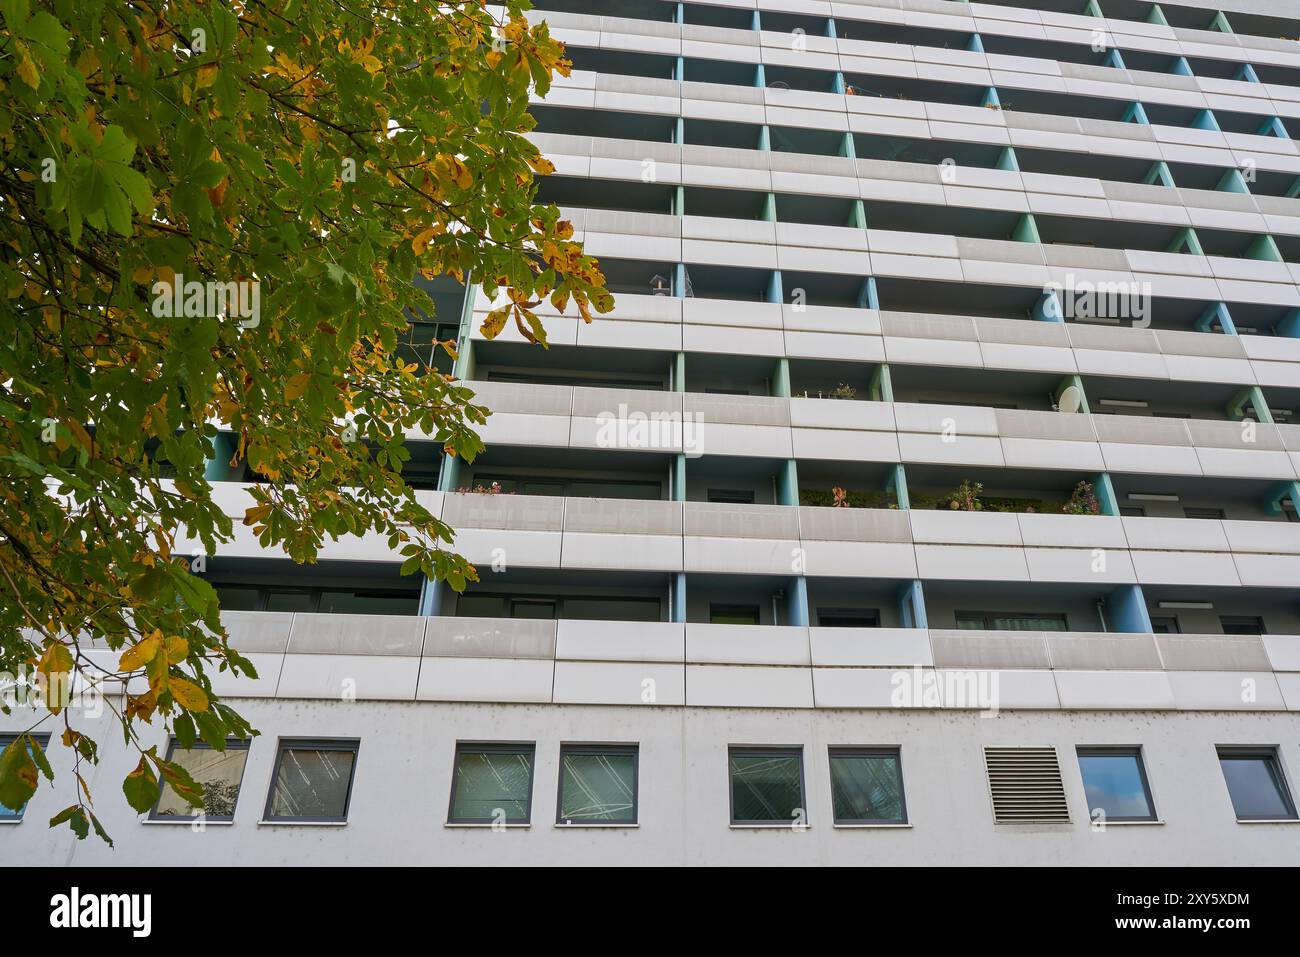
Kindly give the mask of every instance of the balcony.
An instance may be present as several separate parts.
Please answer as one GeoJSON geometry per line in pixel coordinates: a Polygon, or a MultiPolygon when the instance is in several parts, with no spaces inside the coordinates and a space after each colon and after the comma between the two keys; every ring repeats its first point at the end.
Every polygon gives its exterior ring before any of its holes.
{"type": "Polygon", "coordinates": [[[235,647],[255,662],[261,676],[255,681],[216,676],[217,690],[226,696],[420,701],[780,708],[903,708],[1129,710],[1300,710],[1300,636],[1151,635],[1122,633],[772,627],[687,623],[471,618],[398,618],[383,623],[384,641],[374,640],[376,620],[337,622],[343,627],[322,632],[318,617],[230,611],[224,617],[235,647]],[[971,676],[982,677],[986,700],[970,699],[971,676]],[[1256,691],[1248,702],[1240,692],[1246,679],[1256,691]]]}

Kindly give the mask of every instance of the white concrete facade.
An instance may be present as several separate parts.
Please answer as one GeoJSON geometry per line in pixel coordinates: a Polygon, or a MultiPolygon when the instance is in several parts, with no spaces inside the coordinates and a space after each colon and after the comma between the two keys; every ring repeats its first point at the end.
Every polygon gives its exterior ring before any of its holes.
{"type": "MultiPolygon", "coordinates": [[[[545,311],[551,352],[529,351],[512,329],[489,343],[477,328],[492,303],[472,286],[462,306],[456,372],[492,411],[478,462],[443,462],[430,436],[412,432],[423,502],[457,530],[456,549],[479,566],[482,582],[459,597],[441,584],[395,579],[400,558],[380,539],[330,541],[309,570],[264,552],[245,527],[209,562],[235,646],[255,663],[259,679],[214,684],[262,733],[250,746],[231,823],[141,820],[116,797],[132,761],[105,721],[96,805],[119,849],[45,830],[43,820],[66,804],[43,788],[21,821],[0,819],[0,858],[51,863],[339,864],[1280,865],[1300,854],[1300,141],[1300,42],[1300,2],[1173,0],[1135,20],[1133,2],[1026,0],[1005,6],[937,0],[540,1],[535,12],[568,47],[576,68],[536,105],[535,141],[558,168],[541,186],[606,270],[618,305],[589,326],[545,311]],[[355,742],[348,798],[338,821],[264,821],[284,740],[355,742]],[[635,825],[556,823],[562,746],[636,747],[635,825]],[[528,818],[497,829],[453,822],[457,745],[531,745],[528,818]],[[1053,749],[1066,815],[998,824],[984,748],[1053,749]],[[798,749],[797,819],[754,826],[735,822],[728,748],[798,749]],[[898,820],[848,826],[832,800],[831,749],[894,749],[901,772],[898,820]],[[1134,757],[1151,811],[1147,819],[1094,825],[1079,748],[1134,757]],[[1224,770],[1233,759],[1264,761],[1280,789],[1277,815],[1249,813],[1224,770]],[[1063,309],[1069,295],[1131,290],[1142,314],[1081,318],[1063,309]],[[950,506],[965,482],[983,484],[981,511],[950,506]],[[1098,507],[1063,513],[1082,482],[1098,507]]],[[[217,497],[230,516],[243,515],[248,476],[215,472],[217,497]]],[[[0,733],[25,727],[22,711],[0,721],[0,733]]]]}

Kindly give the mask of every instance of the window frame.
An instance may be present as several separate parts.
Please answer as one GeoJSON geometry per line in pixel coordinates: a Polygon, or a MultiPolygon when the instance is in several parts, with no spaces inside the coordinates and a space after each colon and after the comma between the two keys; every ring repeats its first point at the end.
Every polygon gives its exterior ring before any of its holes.
{"type": "MultiPolygon", "coordinates": [[[[1146,770],[1142,745],[1077,745],[1075,749],[1076,753],[1076,762],[1084,788],[1085,806],[1090,803],[1087,797],[1087,781],[1080,759],[1084,757],[1109,756],[1130,756],[1135,759],[1149,812],[1147,816],[1113,816],[1103,810],[1105,824],[1120,823],[1159,823],[1159,818],[1149,777],[1146,770]]],[[[1086,806],[1087,817],[1091,821],[1094,808],[1086,806]]]]}
{"type": "Polygon", "coordinates": [[[984,629],[970,629],[971,630],[998,631],[1005,631],[1008,629],[998,629],[990,627],[992,620],[997,618],[1048,619],[1060,619],[1064,627],[1063,632],[1069,632],[1069,618],[1067,612],[1020,612],[990,611],[986,612],[959,610],[954,610],[954,623],[957,629],[961,630],[961,625],[957,624],[963,617],[970,618],[983,615],[984,629]]]}
{"type": "Polygon", "coordinates": [[[837,606],[818,606],[814,607],[814,612],[818,627],[826,627],[830,628],[843,627],[866,628],[882,628],[880,609],[876,608],[837,606]],[[829,625],[822,622],[823,612],[828,613],[831,618],[868,618],[876,622],[871,625],[829,625]],[[851,615],[850,612],[861,612],[866,613],[861,615],[851,615]]]}
{"type": "MultiPolygon", "coordinates": [[[[6,748],[20,737],[29,736],[35,739],[42,751],[47,751],[49,741],[51,736],[49,732],[6,732],[0,733],[0,750],[6,748]]],[[[12,812],[7,807],[2,809],[5,813],[0,813],[0,826],[21,824],[25,818],[25,814],[30,804],[30,798],[18,811],[12,812]]]]}
{"type": "Polygon", "coordinates": [[[911,825],[906,799],[906,786],[904,778],[901,757],[901,746],[879,745],[873,746],[829,745],[827,749],[828,759],[828,778],[831,784],[830,790],[833,825],[837,827],[907,827],[911,825]],[[835,757],[893,757],[897,771],[901,817],[897,820],[891,819],[841,819],[836,812],[834,797],[834,780],[832,770],[835,757]]]}
{"type": "Polygon", "coordinates": [[[751,489],[741,489],[718,487],[711,487],[706,489],[706,502],[712,504],[737,505],[751,505],[756,504],[756,492],[751,489]]]}
{"type": "MultiPolygon", "coordinates": [[[[235,805],[230,816],[209,816],[201,812],[186,816],[176,815],[159,815],[158,810],[167,786],[165,779],[160,779],[157,797],[146,818],[148,822],[184,824],[202,819],[206,823],[223,824],[232,823],[239,806],[239,800],[243,793],[243,783],[248,767],[248,754],[246,754],[244,764],[240,772],[238,790],[235,801],[235,805]]],[[[166,761],[171,762],[177,750],[216,750],[207,742],[198,738],[189,749],[179,747],[176,735],[169,735],[166,761]]],[[[251,752],[251,739],[226,738],[226,750],[240,750],[251,752]]]]}
{"type": "Polygon", "coordinates": [[[796,820],[792,818],[781,821],[773,820],[738,820],[735,815],[734,800],[734,782],[732,768],[732,756],[737,753],[748,755],[776,757],[793,757],[798,760],[799,772],[799,808],[805,812],[802,830],[811,827],[807,798],[806,773],[804,757],[804,749],[802,745],[729,745],[726,754],[727,785],[729,820],[729,825],[734,828],[795,828],[796,820]]]}
{"type": "Polygon", "coordinates": [[[1223,631],[1224,635],[1257,635],[1262,636],[1267,634],[1264,617],[1255,615],[1218,615],[1220,626],[1225,629],[1229,626],[1229,622],[1243,623],[1249,621],[1253,627],[1254,623],[1258,623],[1258,631],[1242,632],[1238,631],[1234,632],[1223,631]]]}
{"type": "Polygon", "coordinates": [[[709,609],[709,624],[738,625],[742,627],[750,627],[762,625],[762,609],[760,603],[710,602],[709,609]],[[715,622],[714,617],[743,617],[737,612],[742,609],[746,611],[752,608],[754,613],[752,622],[715,622]]]}
{"type": "Polygon", "coordinates": [[[277,740],[276,752],[261,823],[277,825],[314,824],[347,825],[359,759],[360,738],[314,738],[282,737],[277,740]],[[334,818],[274,816],[272,812],[276,784],[285,754],[291,750],[302,750],[350,752],[353,756],[341,817],[334,818]]]}
{"type": "Polygon", "coordinates": [[[635,827],[639,825],[640,748],[639,743],[565,743],[560,744],[557,788],[556,825],[562,827],[635,827]],[[632,806],[630,819],[616,821],[592,819],[573,820],[562,817],[564,805],[564,759],[567,754],[591,755],[614,754],[632,757],[632,806]]]}
{"type": "Polygon", "coordinates": [[[1300,819],[1285,768],[1282,762],[1280,748],[1276,745],[1217,745],[1215,749],[1220,771],[1235,818],[1240,823],[1273,822],[1293,822],[1300,819]],[[1241,816],[1237,811],[1231,788],[1222,766],[1225,756],[1230,760],[1253,758],[1271,761],[1276,768],[1278,780],[1281,786],[1280,795],[1284,804],[1289,810],[1289,816],[1282,817],[1255,815],[1241,816]]]}
{"type": "Polygon", "coordinates": [[[530,827],[537,768],[537,742],[481,741],[456,741],[453,756],[450,794],[446,822],[447,826],[493,826],[498,823],[492,818],[459,818],[454,815],[457,792],[459,758],[464,753],[526,754],[530,756],[526,807],[524,819],[502,822],[504,827],[530,827]]]}
{"type": "Polygon", "coordinates": [[[416,609],[410,616],[418,616],[419,592],[381,587],[349,588],[345,586],[291,584],[287,585],[243,582],[215,582],[208,580],[214,589],[228,588],[249,589],[256,591],[255,607],[252,611],[267,612],[272,592],[283,594],[291,593],[305,595],[309,598],[310,610],[302,612],[276,612],[280,614],[319,614],[322,598],[326,592],[346,592],[358,597],[376,597],[409,599],[416,609]]]}

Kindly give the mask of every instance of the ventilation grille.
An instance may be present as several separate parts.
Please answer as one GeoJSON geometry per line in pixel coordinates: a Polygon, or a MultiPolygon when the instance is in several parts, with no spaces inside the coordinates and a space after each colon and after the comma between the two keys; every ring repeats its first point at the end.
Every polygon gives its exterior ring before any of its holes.
{"type": "Polygon", "coordinates": [[[985,761],[996,824],[1066,823],[1070,821],[1057,755],[1054,748],[1003,748],[985,747],[985,761]]]}

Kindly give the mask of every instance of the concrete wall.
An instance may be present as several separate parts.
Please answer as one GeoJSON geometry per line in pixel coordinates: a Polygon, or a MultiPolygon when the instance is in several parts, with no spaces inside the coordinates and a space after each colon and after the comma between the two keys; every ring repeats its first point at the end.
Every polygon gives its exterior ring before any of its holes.
{"type": "MultiPolygon", "coordinates": [[[[98,812],[118,846],[115,851],[93,838],[78,844],[66,830],[48,831],[44,822],[72,799],[65,749],[52,748],[58,792],[43,784],[21,824],[0,827],[0,859],[8,863],[99,865],[461,864],[1046,865],[1294,865],[1300,858],[1300,824],[1237,824],[1214,750],[1217,744],[1277,744],[1294,794],[1300,772],[1300,720],[1293,714],[1164,713],[1138,716],[1116,712],[1004,713],[995,718],[948,712],[735,710],[731,709],[255,701],[236,702],[263,734],[252,743],[234,823],[195,833],[186,825],[142,825],[121,798],[120,781],[134,763],[106,723],[98,732],[104,761],[89,772],[98,812]],[[348,823],[344,826],[258,825],[269,787],[277,736],[353,737],[361,740],[348,823]],[[532,825],[525,829],[446,828],[456,741],[536,741],[532,825]],[[640,824],[634,828],[556,828],[558,749],[563,741],[640,744],[640,824]],[[727,750],[729,744],[802,745],[810,828],[806,831],[733,829],[729,825],[727,750]],[[900,745],[910,828],[850,829],[832,827],[827,747],[833,745],[900,745]],[[1060,825],[994,826],[980,749],[987,745],[1054,746],[1059,754],[1072,823],[1060,825]],[[1097,744],[1141,745],[1160,823],[1091,830],[1074,748],[1097,744]]],[[[161,732],[152,732],[144,743],[166,744],[161,732]]],[[[21,726],[13,717],[0,720],[7,731],[21,726]]]]}

